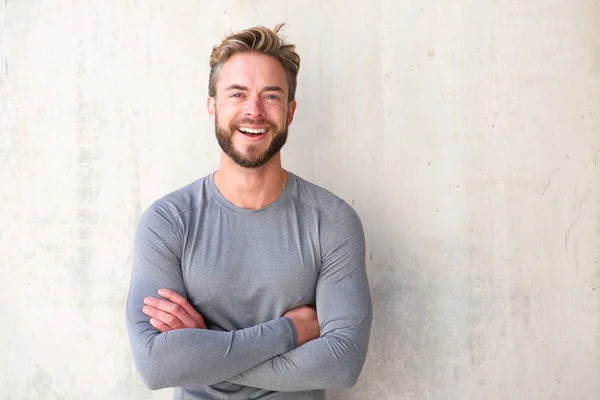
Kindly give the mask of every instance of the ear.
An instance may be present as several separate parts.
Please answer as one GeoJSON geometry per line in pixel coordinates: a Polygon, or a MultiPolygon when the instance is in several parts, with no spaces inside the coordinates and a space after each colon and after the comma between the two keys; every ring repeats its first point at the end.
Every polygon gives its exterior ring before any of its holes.
{"type": "Polygon", "coordinates": [[[297,102],[295,100],[291,102],[290,102],[288,107],[287,124],[288,126],[292,123],[295,112],[297,106],[297,102]]]}
{"type": "Polygon", "coordinates": [[[211,97],[208,97],[207,102],[207,110],[213,124],[215,124],[216,118],[215,119],[216,109],[216,102],[215,98],[211,97]]]}

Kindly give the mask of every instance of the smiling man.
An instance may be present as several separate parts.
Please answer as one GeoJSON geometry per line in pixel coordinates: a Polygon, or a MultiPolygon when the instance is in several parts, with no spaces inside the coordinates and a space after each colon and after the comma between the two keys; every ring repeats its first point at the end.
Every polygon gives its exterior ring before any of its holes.
{"type": "Polygon", "coordinates": [[[280,154],[296,109],[295,92],[300,60],[294,45],[286,44],[278,37],[279,25],[273,30],[258,26],[229,36],[213,49],[210,62],[208,110],[222,151],[218,170],[156,201],[143,214],[136,230],[133,271],[127,305],[127,325],[135,363],[145,383],[152,389],[175,387],[174,399],[323,399],[327,388],[349,388],[356,383],[366,356],[372,317],[371,299],[365,268],[365,246],[363,230],[358,216],[348,204],[328,191],[306,181],[282,168],[280,154]]]}

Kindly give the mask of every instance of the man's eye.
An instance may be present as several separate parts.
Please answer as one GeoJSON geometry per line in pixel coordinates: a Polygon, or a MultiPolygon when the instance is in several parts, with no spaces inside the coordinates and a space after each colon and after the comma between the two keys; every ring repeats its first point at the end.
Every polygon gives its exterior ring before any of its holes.
{"type": "Polygon", "coordinates": [[[277,97],[279,96],[275,95],[270,94],[272,95],[267,95],[267,98],[271,100],[275,100],[279,98],[277,97]]]}
{"type": "Polygon", "coordinates": [[[231,97],[238,98],[240,98],[244,95],[241,93],[233,93],[231,97]]]}

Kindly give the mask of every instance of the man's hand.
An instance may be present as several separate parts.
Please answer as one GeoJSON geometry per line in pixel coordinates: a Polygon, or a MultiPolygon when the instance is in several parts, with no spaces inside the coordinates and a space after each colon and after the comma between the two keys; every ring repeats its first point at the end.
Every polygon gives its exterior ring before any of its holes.
{"type": "Polygon", "coordinates": [[[206,329],[206,325],[202,317],[191,305],[186,299],[172,290],[164,289],[159,289],[158,294],[169,301],[152,297],[145,297],[144,302],[143,313],[151,317],[150,322],[155,328],[162,332],[185,328],[195,328],[206,329]]]}
{"type": "Polygon", "coordinates": [[[288,317],[292,320],[297,332],[297,346],[300,346],[312,340],[320,337],[320,329],[316,311],[314,308],[307,306],[301,306],[285,313],[284,316],[288,317]]]}
{"type": "MultiPolygon", "coordinates": [[[[186,328],[194,328],[207,329],[206,325],[202,317],[191,305],[185,298],[173,291],[166,289],[159,289],[158,294],[166,300],[150,297],[145,297],[144,302],[143,313],[151,317],[150,322],[156,329],[162,332],[186,328]]],[[[320,336],[320,330],[316,312],[314,308],[307,306],[301,306],[283,314],[291,319],[295,327],[297,334],[297,346],[300,346],[320,336]]]]}

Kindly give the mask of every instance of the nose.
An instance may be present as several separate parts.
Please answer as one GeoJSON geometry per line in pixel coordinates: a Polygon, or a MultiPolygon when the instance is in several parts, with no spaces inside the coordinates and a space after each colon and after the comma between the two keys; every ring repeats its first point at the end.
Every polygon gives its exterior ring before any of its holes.
{"type": "Polygon", "coordinates": [[[245,115],[249,117],[256,118],[265,116],[265,112],[261,97],[255,94],[248,97],[246,104],[245,115]]]}

